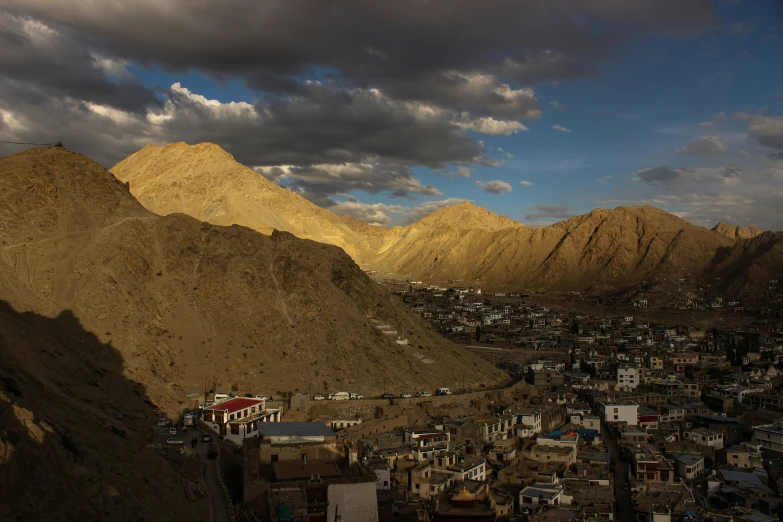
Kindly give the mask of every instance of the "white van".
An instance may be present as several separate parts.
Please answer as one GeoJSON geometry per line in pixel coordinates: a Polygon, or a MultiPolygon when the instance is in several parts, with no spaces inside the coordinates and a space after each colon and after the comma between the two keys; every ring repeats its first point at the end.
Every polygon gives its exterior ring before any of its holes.
{"type": "Polygon", "coordinates": [[[338,392],[333,395],[332,400],[350,400],[350,394],[347,392],[338,392]]]}
{"type": "Polygon", "coordinates": [[[442,396],[451,395],[452,393],[450,389],[448,388],[438,388],[436,392],[436,395],[442,396]]]}
{"type": "Polygon", "coordinates": [[[214,398],[215,403],[227,400],[230,398],[230,395],[225,393],[215,393],[214,398]]]}

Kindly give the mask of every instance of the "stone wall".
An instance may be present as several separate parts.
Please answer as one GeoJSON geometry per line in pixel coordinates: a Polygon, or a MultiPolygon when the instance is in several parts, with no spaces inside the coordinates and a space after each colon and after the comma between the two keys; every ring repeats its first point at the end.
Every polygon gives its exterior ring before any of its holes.
{"type": "Polygon", "coordinates": [[[342,446],[338,446],[338,442],[334,439],[329,441],[283,445],[273,445],[262,440],[259,448],[258,457],[260,466],[268,466],[272,465],[272,456],[277,454],[277,460],[281,462],[286,461],[300,461],[303,454],[307,454],[308,460],[324,460],[336,462],[340,461],[343,457],[342,446]]]}
{"type": "Polygon", "coordinates": [[[376,495],[376,482],[362,482],[351,484],[328,484],[328,494],[327,522],[378,522],[378,513],[376,495]]]}

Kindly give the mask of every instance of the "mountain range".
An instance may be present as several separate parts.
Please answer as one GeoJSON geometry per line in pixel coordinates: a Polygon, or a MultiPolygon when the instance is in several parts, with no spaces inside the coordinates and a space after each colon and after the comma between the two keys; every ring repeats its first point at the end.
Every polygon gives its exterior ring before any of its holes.
{"type": "Polygon", "coordinates": [[[505,373],[462,348],[443,339],[401,301],[372,280],[339,248],[276,231],[266,236],[242,226],[215,226],[179,212],[160,216],[144,208],[114,175],[90,159],[57,146],[0,158],[0,469],[0,489],[10,502],[0,501],[0,520],[43,520],[60,513],[83,520],[198,520],[208,509],[186,501],[176,472],[149,449],[159,408],[172,415],[193,404],[209,389],[285,397],[296,392],[356,391],[366,396],[449,387],[493,387],[509,380],[505,373]]]}
{"type": "Polygon", "coordinates": [[[115,165],[110,171],[130,185],[130,191],[152,212],[163,215],[179,212],[219,225],[239,224],[266,234],[282,229],[302,238],[339,246],[363,267],[392,277],[440,282],[456,281],[491,288],[574,290],[601,293],[636,288],[643,282],[659,284],[663,290],[675,286],[674,282],[691,276],[724,281],[721,285],[737,293],[756,291],[778,272],[774,265],[783,259],[780,255],[780,234],[720,223],[712,231],[692,224],[668,212],[650,206],[601,209],[541,228],[529,227],[466,202],[434,212],[408,226],[389,228],[374,226],[346,216],[339,217],[236,162],[232,156],[215,144],[190,145],[179,143],[163,146],[148,146],[115,165]]]}

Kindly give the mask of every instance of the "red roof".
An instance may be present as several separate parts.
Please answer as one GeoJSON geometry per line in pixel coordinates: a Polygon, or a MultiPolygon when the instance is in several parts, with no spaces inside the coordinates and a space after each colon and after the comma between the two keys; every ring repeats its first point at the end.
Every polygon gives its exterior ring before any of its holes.
{"type": "Polygon", "coordinates": [[[215,404],[205,409],[205,410],[218,411],[227,411],[231,413],[247,408],[258,405],[264,402],[262,399],[242,398],[235,398],[215,404]]]}

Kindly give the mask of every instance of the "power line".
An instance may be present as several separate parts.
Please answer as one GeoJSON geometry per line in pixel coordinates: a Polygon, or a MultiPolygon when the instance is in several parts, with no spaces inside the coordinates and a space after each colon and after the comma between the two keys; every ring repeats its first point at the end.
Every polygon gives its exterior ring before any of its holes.
{"type": "Polygon", "coordinates": [[[62,142],[46,143],[19,142],[5,141],[0,141],[0,143],[6,144],[23,145],[27,145],[48,146],[62,146],[62,142]]]}

